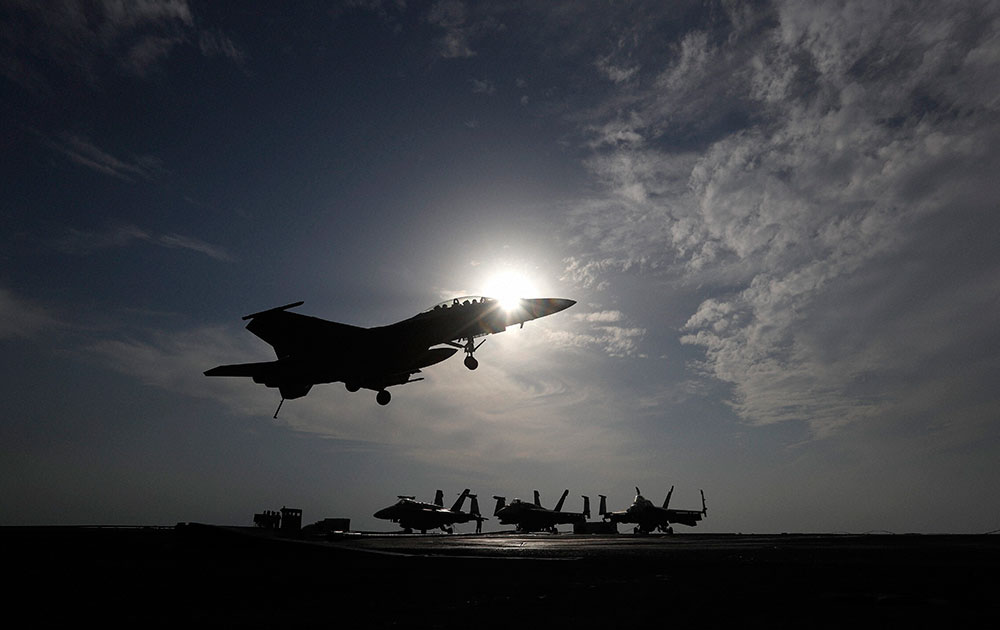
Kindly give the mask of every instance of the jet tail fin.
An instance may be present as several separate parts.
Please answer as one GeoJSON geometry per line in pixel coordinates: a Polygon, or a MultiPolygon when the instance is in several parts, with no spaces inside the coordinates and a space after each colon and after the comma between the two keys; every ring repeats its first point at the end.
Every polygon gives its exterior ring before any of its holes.
{"type": "Polygon", "coordinates": [[[702,506],[703,506],[702,510],[702,514],[703,516],[707,516],[707,508],[705,500],[704,492],[705,491],[701,490],[702,506]]]}
{"type": "Polygon", "coordinates": [[[499,496],[494,495],[493,499],[497,500],[494,512],[494,516],[496,516],[500,510],[504,508],[506,504],[505,501],[505,497],[499,496]]]}
{"type": "Polygon", "coordinates": [[[443,507],[443,492],[441,489],[437,489],[435,495],[434,504],[440,507],[443,507]]]}
{"type": "Polygon", "coordinates": [[[673,487],[672,485],[666,496],[663,506],[664,510],[668,508],[672,493],[674,489],[674,485],[673,487]]]}
{"type": "Polygon", "coordinates": [[[244,320],[249,320],[264,315],[276,312],[283,311],[300,306],[305,303],[303,301],[296,302],[285,305],[250,314],[241,318],[244,320]]]}
{"type": "Polygon", "coordinates": [[[591,516],[590,504],[590,500],[588,496],[583,496],[584,504],[583,516],[588,520],[591,516]]]}
{"type": "Polygon", "coordinates": [[[540,495],[538,490],[534,490],[534,505],[540,507],[541,507],[540,499],[540,495]]]}
{"type": "Polygon", "coordinates": [[[560,499],[554,509],[557,513],[561,511],[565,500],[568,495],[569,491],[567,488],[563,493],[560,499]]]}
{"type": "Polygon", "coordinates": [[[606,502],[606,495],[599,495],[600,500],[599,509],[599,515],[603,516],[607,513],[606,502]]]}
{"type": "Polygon", "coordinates": [[[456,512],[460,511],[465,500],[469,495],[470,490],[467,488],[463,490],[463,491],[453,506],[452,505],[451,511],[456,512]]]}
{"type": "Polygon", "coordinates": [[[477,495],[473,494],[469,494],[471,501],[470,511],[470,515],[475,516],[481,516],[477,495]]]}

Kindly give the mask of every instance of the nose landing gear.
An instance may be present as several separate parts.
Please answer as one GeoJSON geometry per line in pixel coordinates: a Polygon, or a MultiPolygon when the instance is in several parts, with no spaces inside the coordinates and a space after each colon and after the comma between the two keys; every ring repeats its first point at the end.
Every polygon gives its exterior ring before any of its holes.
{"type": "Polygon", "coordinates": [[[465,346],[460,346],[465,352],[467,356],[464,360],[464,365],[470,370],[475,370],[479,365],[479,361],[472,355],[485,341],[485,339],[478,344],[474,344],[474,337],[469,337],[464,345],[465,346]]]}

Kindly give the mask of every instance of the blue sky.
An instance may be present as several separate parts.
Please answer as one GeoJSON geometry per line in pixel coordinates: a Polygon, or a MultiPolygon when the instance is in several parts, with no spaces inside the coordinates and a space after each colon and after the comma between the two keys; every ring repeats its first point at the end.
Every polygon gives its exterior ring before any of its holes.
{"type": "Polygon", "coordinates": [[[349,516],[356,528],[391,528],[370,515],[402,494],[455,496],[466,486],[483,496],[529,497],[536,487],[548,505],[569,487],[568,510],[605,493],[612,510],[626,507],[636,485],[657,501],[675,484],[674,506],[696,508],[703,487],[710,511],[698,531],[990,532],[999,528],[1000,372],[1000,216],[1000,4],[993,2],[388,2],[239,3],[238,8],[181,0],[134,3],[66,0],[41,5],[11,0],[0,4],[0,126],[0,252],[1,524],[248,524],[254,512],[288,505],[304,509],[304,521],[349,516]],[[274,421],[277,393],[242,379],[208,379],[201,372],[221,363],[270,359],[271,349],[242,328],[241,315],[301,299],[303,313],[362,326],[390,324],[451,296],[484,292],[504,273],[521,279],[526,294],[576,299],[573,309],[488,339],[474,374],[454,359],[427,370],[425,381],[394,389],[389,407],[333,383],[287,403],[274,421]]]}

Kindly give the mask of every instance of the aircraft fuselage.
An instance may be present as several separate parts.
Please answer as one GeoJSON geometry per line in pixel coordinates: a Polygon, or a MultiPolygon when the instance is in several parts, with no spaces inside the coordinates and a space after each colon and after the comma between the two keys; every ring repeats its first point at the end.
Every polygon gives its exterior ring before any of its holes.
{"type": "Polygon", "coordinates": [[[511,308],[503,308],[496,299],[469,296],[445,302],[405,320],[384,326],[367,328],[338,323],[288,311],[302,302],[248,315],[247,329],[273,347],[277,357],[276,361],[218,366],[204,373],[209,376],[249,376],[257,383],[280,389],[283,400],[305,396],[313,385],[343,381],[351,392],[363,388],[379,392],[377,399],[381,405],[389,402],[387,387],[413,382],[412,376],[427,367],[442,362],[460,350],[466,353],[465,365],[474,370],[479,363],[472,355],[478,347],[474,342],[476,338],[505,331],[507,327],[555,313],[576,304],[573,300],[554,298],[521,299],[511,308]]]}

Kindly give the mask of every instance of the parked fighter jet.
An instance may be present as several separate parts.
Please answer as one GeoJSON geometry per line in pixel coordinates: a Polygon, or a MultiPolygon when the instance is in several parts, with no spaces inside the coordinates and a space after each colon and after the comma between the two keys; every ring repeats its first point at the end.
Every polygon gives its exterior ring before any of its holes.
{"type": "Polygon", "coordinates": [[[477,532],[481,527],[482,521],[487,519],[481,516],[476,495],[470,494],[469,489],[465,489],[450,510],[443,507],[443,492],[437,489],[434,503],[416,501],[413,496],[399,496],[397,503],[376,512],[373,517],[399,523],[406,533],[410,533],[414,530],[420,530],[423,534],[429,529],[439,528],[448,533],[453,533],[453,525],[457,523],[466,523],[473,520],[477,520],[477,532]],[[461,512],[461,508],[466,498],[471,498],[470,513],[461,512]]]}
{"type": "Polygon", "coordinates": [[[657,507],[650,501],[642,496],[640,490],[636,486],[636,496],[632,505],[624,511],[608,512],[606,508],[606,495],[600,495],[600,506],[599,513],[605,521],[613,523],[636,523],[633,533],[649,533],[656,529],[665,533],[674,533],[670,523],[677,523],[693,527],[708,513],[703,492],[701,490],[702,510],[682,510],[668,508],[673,490],[673,485],[668,492],[662,507],[657,507]]]}
{"type": "Polygon", "coordinates": [[[498,518],[501,524],[515,524],[518,532],[548,531],[552,533],[559,533],[555,525],[564,524],[584,523],[590,516],[590,508],[589,497],[583,495],[584,505],[583,513],[562,512],[562,507],[569,492],[566,488],[554,510],[547,509],[541,506],[539,492],[534,490],[534,503],[527,503],[516,497],[509,505],[505,503],[505,497],[499,496],[494,496],[497,502],[494,513],[498,518]]]}
{"type": "Polygon", "coordinates": [[[575,300],[554,298],[521,299],[509,307],[492,298],[470,296],[446,301],[403,321],[381,327],[363,328],[290,312],[289,309],[302,305],[302,301],[244,316],[248,329],[273,347],[277,356],[275,361],[217,366],[205,372],[205,376],[240,376],[279,390],[282,401],[305,396],[315,384],[343,381],[351,393],[366,388],[377,392],[376,400],[381,405],[389,404],[391,397],[387,387],[423,380],[411,377],[427,367],[445,360],[461,349],[466,353],[465,366],[472,371],[478,367],[478,361],[473,355],[485,340],[475,343],[476,338],[504,331],[507,327],[556,313],[575,304],[575,300]]]}

